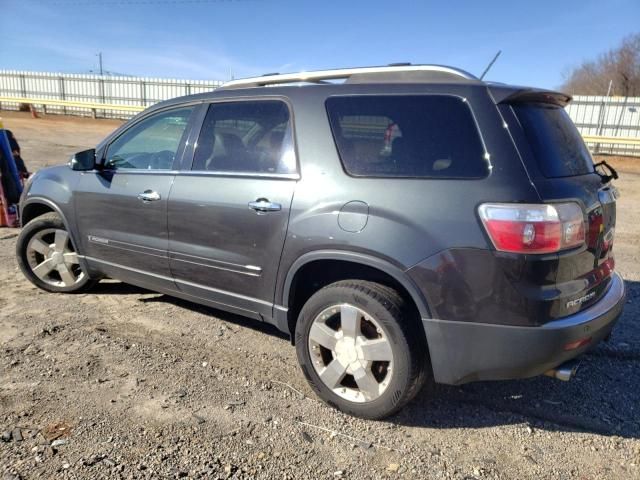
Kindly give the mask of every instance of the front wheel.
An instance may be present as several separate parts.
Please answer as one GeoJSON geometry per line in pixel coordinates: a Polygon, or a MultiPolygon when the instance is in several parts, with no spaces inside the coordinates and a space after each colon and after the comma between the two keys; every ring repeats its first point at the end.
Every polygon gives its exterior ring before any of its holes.
{"type": "Polygon", "coordinates": [[[18,263],[23,273],[32,283],[40,288],[51,292],[72,293],[83,291],[89,288],[93,282],[82,269],[76,251],[62,219],[56,213],[47,213],[32,220],[23,228],[17,240],[16,251],[18,263]]]}
{"type": "Polygon", "coordinates": [[[413,398],[423,385],[428,364],[424,335],[418,330],[419,326],[415,313],[410,311],[401,296],[393,289],[373,282],[353,280],[337,282],[327,286],[315,293],[302,308],[296,327],[296,344],[297,356],[307,380],[320,398],[330,405],[352,415],[372,419],[380,419],[395,413],[413,398]]]}

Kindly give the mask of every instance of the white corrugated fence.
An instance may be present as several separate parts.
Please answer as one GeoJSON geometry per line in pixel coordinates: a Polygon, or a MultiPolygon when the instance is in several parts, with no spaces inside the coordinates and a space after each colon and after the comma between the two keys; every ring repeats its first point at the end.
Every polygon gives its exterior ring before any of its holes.
{"type": "MultiPolygon", "coordinates": [[[[636,139],[640,139],[640,97],[623,97],[583,96],[579,95],[574,97],[572,102],[567,106],[566,110],[583,136],[591,136],[616,137],[636,139]]],[[[624,143],[605,143],[586,142],[594,153],[603,153],[640,156],[640,145],[636,145],[624,143]]]]}
{"type": "MultiPolygon", "coordinates": [[[[180,96],[210,91],[225,83],[219,80],[195,80],[80,74],[0,70],[0,97],[14,97],[146,107],[160,101],[180,96]]],[[[583,136],[617,137],[604,143],[586,141],[594,153],[603,153],[640,156],[640,144],[621,141],[625,139],[640,139],[640,97],[575,96],[567,108],[568,113],[583,136]]],[[[128,111],[91,109],[68,106],[50,105],[46,107],[47,113],[82,115],[92,115],[105,118],[129,118],[135,113],[128,111]]],[[[0,109],[15,110],[21,107],[17,102],[1,102],[0,109]]]]}
{"type": "MultiPolygon", "coordinates": [[[[49,99],[146,107],[163,100],[186,95],[211,91],[219,86],[224,82],[216,80],[190,80],[142,77],[91,75],[87,74],[62,74],[58,73],[0,70],[0,96],[28,98],[49,99]]],[[[47,113],[55,113],[81,115],[92,115],[91,111],[85,108],[54,106],[47,106],[47,113]]],[[[129,118],[134,114],[129,111],[107,110],[97,110],[97,116],[107,118],[129,118]]],[[[0,108],[15,110],[20,107],[17,103],[3,102],[0,108]]]]}

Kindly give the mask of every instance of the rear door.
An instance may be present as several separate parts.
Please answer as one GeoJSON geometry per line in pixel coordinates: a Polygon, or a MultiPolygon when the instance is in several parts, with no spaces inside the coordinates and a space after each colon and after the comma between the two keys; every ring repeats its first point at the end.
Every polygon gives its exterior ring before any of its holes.
{"type": "Polygon", "coordinates": [[[111,142],[105,150],[102,169],[83,173],[74,196],[76,216],[84,251],[89,262],[102,272],[122,280],[162,288],[174,288],[168,264],[167,201],[175,175],[174,166],[180,160],[194,107],[184,106],[151,114],[134,123],[111,142]]]}
{"type": "Polygon", "coordinates": [[[289,107],[284,100],[248,100],[214,103],[209,106],[201,131],[194,145],[192,170],[178,172],[168,203],[169,253],[170,268],[178,288],[183,292],[246,315],[271,317],[276,276],[287,229],[290,207],[298,175],[289,107]]]}
{"type": "Polygon", "coordinates": [[[615,228],[617,190],[609,183],[603,183],[603,178],[595,171],[592,158],[579,133],[561,104],[528,102],[514,102],[508,107],[515,118],[515,128],[511,129],[532,181],[544,202],[576,201],[581,206],[585,215],[586,233],[586,247],[557,254],[557,258],[547,259],[543,272],[550,287],[558,293],[550,311],[551,316],[555,318],[574,313],[593,304],[606,292],[614,266],[613,243],[615,228]]]}

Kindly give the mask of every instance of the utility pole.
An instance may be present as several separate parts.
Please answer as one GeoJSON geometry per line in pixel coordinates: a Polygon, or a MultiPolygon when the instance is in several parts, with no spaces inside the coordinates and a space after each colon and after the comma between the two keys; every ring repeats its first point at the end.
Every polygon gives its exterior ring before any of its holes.
{"type": "Polygon", "coordinates": [[[100,52],[97,54],[99,61],[99,73],[102,77],[103,73],[103,65],[102,56],[102,52],[100,52]]]}

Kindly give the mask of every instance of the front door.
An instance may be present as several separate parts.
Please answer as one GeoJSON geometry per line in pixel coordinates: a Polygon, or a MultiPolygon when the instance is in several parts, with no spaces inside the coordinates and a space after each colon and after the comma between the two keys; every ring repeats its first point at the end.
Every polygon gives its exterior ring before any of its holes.
{"type": "Polygon", "coordinates": [[[297,177],[297,172],[288,105],[280,100],[235,101],[210,104],[195,150],[192,170],[177,173],[168,204],[169,248],[169,264],[177,286],[181,291],[246,315],[271,317],[276,275],[288,225],[289,212],[297,177]]]}
{"type": "Polygon", "coordinates": [[[167,202],[175,174],[174,167],[181,154],[193,106],[162,111],[145,117],[125,130],[107,146],[103,159],[103,168],[83,174],[74,196],[77,220],[84,252],[90,265],[100,271],[121,280],[154,288],[175,288],[168,265],[167,202]]]}

